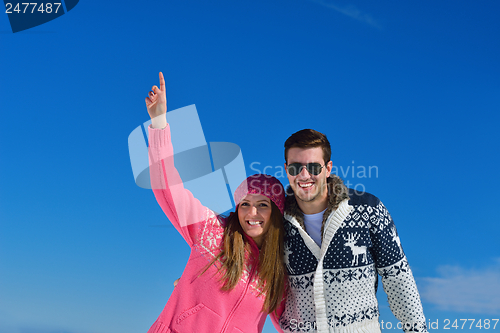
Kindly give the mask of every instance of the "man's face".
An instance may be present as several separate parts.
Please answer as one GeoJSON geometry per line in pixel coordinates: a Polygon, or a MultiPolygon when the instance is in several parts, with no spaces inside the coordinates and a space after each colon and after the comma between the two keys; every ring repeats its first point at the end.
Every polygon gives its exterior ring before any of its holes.
{"type": "Polygon", "coordinates": [[[332,162],[330,161],[325,165],[323,157],[323,151],[321,147],[307,148],[297,148],[296,147],[288,149],[288,166],[294,163],[299,163],[305,167],[308,163],[318,163],[323,167],[318,175],[314,175],[309,173],[306,167],[302,168],[299,174],[294,176],[290,174],[286,163],[285,165],[289,182],[292,189],[297,199],[305,203],[314,202],[316,203],[327,200],[327,178],[329,177],[332,167],[332,162]]]}

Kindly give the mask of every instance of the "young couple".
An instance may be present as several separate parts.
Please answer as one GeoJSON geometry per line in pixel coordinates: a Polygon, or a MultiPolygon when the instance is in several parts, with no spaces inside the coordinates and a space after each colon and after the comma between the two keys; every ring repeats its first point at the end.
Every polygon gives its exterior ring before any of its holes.
{"type": "Polygon", "coordinates": [[[202,333],[206,332],[257,333],[262,331],[266,317],[269,313],[278,332],[380,332],[378,306],[376,296],[378,273],[381,277],[392,311],[405,331],[426,332],[425,321],[417,288],[390,215],[378,198],[367,193],[360,194],[346,188],[341,179],[330,173],[332,168],[330,144],[324,135],[314,130],[302,130],[289,137],[285,143],[285,165],[290,186],[286,197],[282,184],[274,177],[262,174],[250,176],[234,191],[236,210],[227,217],[219,216],[201,204],[183,185],[174,165],[170,133],[166,118],[166,98],[164,77],[160,72],[160,88],[154,85],[146,100],[147,109],[152,121],[149,131],[149,152],[151,183],[156,199],[171,222],[191,247],[191,253],[184,272],[162,312],[147,333],[202,333]]]}

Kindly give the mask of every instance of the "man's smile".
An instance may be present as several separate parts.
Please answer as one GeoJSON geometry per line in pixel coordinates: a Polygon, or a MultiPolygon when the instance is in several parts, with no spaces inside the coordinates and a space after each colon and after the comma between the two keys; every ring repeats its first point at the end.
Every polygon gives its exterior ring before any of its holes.
{"type": "Polygon", "coordinates": [[[302,188],[309,188],[313,186],[314,184],[314,182],[298,182],[299,187],[302,188]]]}

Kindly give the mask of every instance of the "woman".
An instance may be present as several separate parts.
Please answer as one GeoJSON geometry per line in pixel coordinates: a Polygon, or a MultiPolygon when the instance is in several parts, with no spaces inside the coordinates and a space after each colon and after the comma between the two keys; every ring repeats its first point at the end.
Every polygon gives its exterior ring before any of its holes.
{"type": "Polygon", "coordinates": [[[285,287],[285,270],[283,262],[283,232],[284,189],[280,182],[272,176],[262,175],[251,176],[237,188],[234,195],[237,209],[226,218],[219,216],[201,204],[184,186],[174,166],[170,132],[166,119],[166,99],[164,78],[160,71],[160,88],[154,85],[145,101],[152,121],[149,131],[149,149],[151,184],[157,200],[171,222],[191,247],[191,255],[182,275],[163,311],[148,333],[238,332],[253,333],[261,332],[268,312],[278,315],[285,287]]]}

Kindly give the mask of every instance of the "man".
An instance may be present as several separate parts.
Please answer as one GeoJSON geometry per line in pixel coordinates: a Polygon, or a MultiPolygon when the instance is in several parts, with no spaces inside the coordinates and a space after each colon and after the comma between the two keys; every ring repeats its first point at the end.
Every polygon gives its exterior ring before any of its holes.
{"type": "Polygon", "coordinates": [[[314,130],[306,129],[291,135],[285,142],[285,165],[290,186],[286,200],[285,217],[285,261],[289,276],[289,286],[285,309],[280,319],[280,324],[284,332],[380,332],[378,304],[376,297],[378,274],[382,276],[383,287],[387,294],[391,310],[401,322],[400,326],[406,331],[426,332],[425,319],[416,285],[404,253],[394,224],[387,210],[378,198],[368,193],[360,193],[347,189],[339,177],[332,174],[331,147],[325,135],[314,130]]]}

